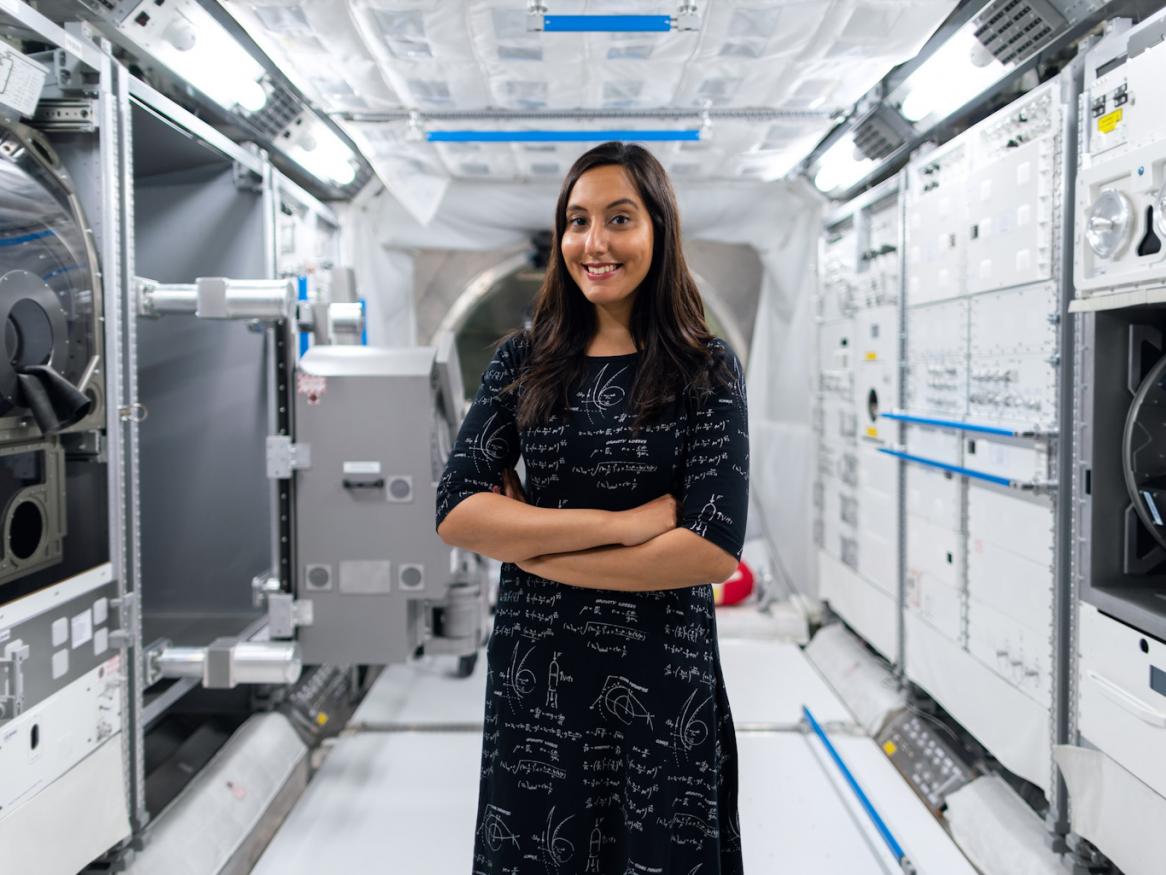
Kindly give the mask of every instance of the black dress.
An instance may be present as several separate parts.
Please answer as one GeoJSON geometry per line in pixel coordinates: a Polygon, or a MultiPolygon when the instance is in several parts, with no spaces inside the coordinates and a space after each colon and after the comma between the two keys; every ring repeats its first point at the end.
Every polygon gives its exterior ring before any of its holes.
{"type": "MultiPolygon", "coordinates": [[[[632,593],[576,587],[537,577],[508,562],[502,568],[494,626],[487,648],[487,692],[473,875],[734,875],[742,872],[735,735],[720,664],[711,585],[632,593]]],[[[523,334],[500,346],[463,423],[437,490],[437,525],[462,499],[502,483],[502,471],[525,459],[527,502],[542,507],[626,510],[671,491],[683,503],[683,525],[740,558],[748,506],[748,430],[744,377],[737,356],[718,338],[710,347],[727,362],[735,380],[700,401],[678,401],[663,418],[632,436],[633,414],[625,409],[640,354],[588,358],[566,415],[520,434],[515,422],[516,396],[499,392],[515,378],[529,348],[523,334]]]]}

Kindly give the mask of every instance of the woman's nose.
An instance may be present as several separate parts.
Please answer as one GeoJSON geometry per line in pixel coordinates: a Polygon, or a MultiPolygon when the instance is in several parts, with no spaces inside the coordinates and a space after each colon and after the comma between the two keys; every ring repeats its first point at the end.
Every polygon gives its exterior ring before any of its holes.
{"type": "Polygon", "coordinates": [[[588,231],[585,241],[584,253],[588,256],[595,256],[607,253],[607,230],[600,224],[593,224],[588,231]]]}

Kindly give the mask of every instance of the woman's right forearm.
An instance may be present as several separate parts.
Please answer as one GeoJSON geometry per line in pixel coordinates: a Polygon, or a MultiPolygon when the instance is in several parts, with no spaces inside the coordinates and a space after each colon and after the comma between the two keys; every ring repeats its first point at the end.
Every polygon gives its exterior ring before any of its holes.
{"type": "Polygon", "coordinates": [[[566,553],[619,543],[618,518],[615,512],[596,509],[576,508],[563,509],[538,507],[495,493],[483,492],[469,496],[452,509],[437,531],[445,543],[465,549],[505,562],[515,562],[550,553],[566,553]]]}

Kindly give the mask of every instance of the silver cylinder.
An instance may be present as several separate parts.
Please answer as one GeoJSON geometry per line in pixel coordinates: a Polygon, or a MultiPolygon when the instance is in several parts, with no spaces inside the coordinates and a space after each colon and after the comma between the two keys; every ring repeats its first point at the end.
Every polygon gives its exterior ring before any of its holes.
{"type": "Polygon", "coordinates": [[[332,343],[342,343],[359,344],[364,327],[364,307],[359,303],[334,303],[328,304],[328,314],[329,332],[332,343]]]}
{"type": "Polygon", "coordinates": [[[252,642],[246,641],[237,643],[233,649],[233,659],[236,683],[271,684],[277,685],[294,683],[299,677],[302,671],[302,661],[298,644],[294,642],[252,642]]]}
{"type": "Polygon", "coordinates": [[[269,321],[292,318],[295,299],[295,283],[292,279],[272,280],[236,280],[218,277],[200,277],[197,281],[198,306],[197,311],[198,318],[221,319],[255,319],[269,321]]]}
{"type": "MultiPolygon", "coordinates": [[[[189,647],[166,647],[156,659],[160,678],[198,678],[206,688],[231,688],[239,684],[264,684],[281,685],[294,683],[302,672],[302,661],[298,644],[294,642],[240,641],[233,644],[229,649],[225,667],[210,657],[211,648],[189,647]]],[[[221,651],[215,656],[222,657],[221,651]]]]}
{"type": "Polygon", "coordinates": [[[157,665],[160,677],[167,678],[173,678],[192,677],[201,679],[203,675],[203,669],[206,659],[206,649],[194,647],[167,647],[157,656],[157,665]]]}
{"type": "Polygon", "coordinates": [[[139,314],[143,316],[154,317],[166,314],[192,314],[196,312],[198,303],[197,288],[192,284],[160,284],[144,278],[137,278],[137,285],[139,296],[139,314]]]}

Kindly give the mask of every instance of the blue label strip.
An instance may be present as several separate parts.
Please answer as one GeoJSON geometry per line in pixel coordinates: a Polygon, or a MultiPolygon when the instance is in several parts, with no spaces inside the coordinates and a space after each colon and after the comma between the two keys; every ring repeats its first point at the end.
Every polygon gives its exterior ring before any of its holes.
{"type": "Polygon", "coordinates": [[[670,32],[672,23],[670,15],[559,15],[545,14],[543,20],[543,30],[547,32],[670,32]]]}
{"type": "Polygon", "coordinates": [[[478,142],[501,143],[536,142],[604,142],[613,140],[631,142],[700,141],[700,129],[652,130],[611,129],[607,130],[538,130],[516,131],[480,130],[444,130],[427,132],[426,137],[429,142],[478,142]]]}

